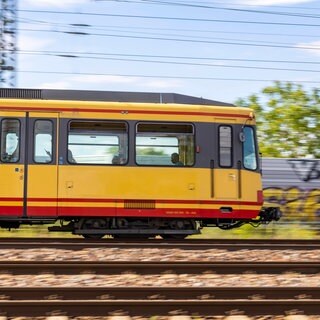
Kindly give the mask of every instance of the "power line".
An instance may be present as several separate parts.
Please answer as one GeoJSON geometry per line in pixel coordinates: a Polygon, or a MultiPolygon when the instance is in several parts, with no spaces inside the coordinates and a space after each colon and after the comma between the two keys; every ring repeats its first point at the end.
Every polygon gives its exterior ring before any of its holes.
{"type": "Polygon", "coordinates": [[[320,27],[320,24],[300,23],[273,22],[267,21],[255,21],[233,20],[216,19],[194,18],[175,17],[161,16],[155,16],[139,15],[117,14],[100,13],[86,12],[57,11],[51,10],[36,10],[20,9],[19,12],[35,13],[39,13],[44,14],[44,13],[53,14],[76,15],[82,15],[98,17],[110,17],[125,18],[148,19],[163,20],[182,21],[205,22],[226,23],[249,24],[255,24],[272,25],[283,26],[316,27],[320,27]]]}
{"type": "Polygon", "coordinates": [[[109,57],[110,56],[134,57],[145,58],[151,58],[172,59],[195,60],[233,61],[240,62],[247,62],[270,63],[278,63],[299,64],[320,64],[320,61],[309,61],[287,60],[278,60],[256,59],[233,58],[217,57],[201,57],[187,56],[159,55],[137,54],[126,54],[118,52],[112,53],[101,52],[65,51],[47,51],[43,50],[39,51],[33,50],[18,50],[19,53],[28,54],[33,54],[54,55],[77,55],[81,54],[86,55],[97,55],[109,57]]]}
{"type": "Polygon", "coordinates": [[[209,9],[239,12],[254,13],[274,15],[287,16],[295,17],[312,18],[319,18],[320,15],[316,14],[306,14],[286,12],[276,11],[259,10],[253,9],[243,9],[231,7],[215,6],[203,4],[198,4],[182,1],[173,1],[149,0],[136,1],[122,0],[94,0],[97,2],[103,2],[107,1],[118,2],[132,3],[143,4],[152,4],[159,5],[174,6],[185,7],[205,9],[209,9]]]}
{"type": "Polygon", "coordinates": [[[128,32],[135,33],[134,29],[141,30],[171,31],[180,32],[207,33],[213,34],[215,33],[222,34],[241,34],[250,35],[267,36],[300,37],[304,37],[319,38],[319,35],[304,34],[272,33],[262,32],[226,31],[193,29],[171,28],[165,28],[159,27],[155,28],[149,27],[140,27],[130,26],[130,27],[115,25],[97,25],[78,23],[62,23],[52,22],[37,20],[23,18],[18,20],[18,22],[28,24],[42,24],[51,27],[55,27],[76,28],[80,27],[83,28],[87,28],[91,31],[92,30],[107,30],[109,31],[113,29],[117,32],[128,32]]]}
{"type": "MultiPolygon", "coordinates": [[[[121,74],[99,73],[73,72],[59,71],[51,71],[29,70],[19,70],[18,73],[47,74],[72,75],[97,76],[110,76],[114,77],[143,78],[152,78],[171,79],[175,79],[198,80],[204,80],[227,81],[232,81],[255,82],[272,82],[276,81],[283,82],[290,82],[290,80],[282,79],[283,80],[277,79],[278,80],[272,79],[263,79],[241,78],[230,78],[208,77],[184,76],[159,75],[155,75],[133,74],[121,74]]],[[[304,83],[319,84],[320,80],[318,81],[304,80],[295,80],[296,83],[304,83]]]]}
{"type": "Polygon", "coordinates": [[[177,65],[185,65],[192,66],[209,67],[230,68],[262,70],[288,71],[293,72],[304,72],[319,73],[319,70],[309,69],[295,69],[291,68],[271,67],[250,66],[238,65],[222,65],[218,64],[200,63],[196,63],[176,61],[172,61],[150,60],[134,59],[114,57],[94,57],[90,56],[78,55],[67,53],[27,53],[29,54],[42,55],[59,57],[66,58],[78,58],[87,59],[117,61],[135,62],[150,63],[166,64],[177,65]]]}
{"type": "MultiPolygon", "coordinates": [[[[266,42],[261,43],[257,43],[251,42],[253,43],[233,42],[236,41],[243,41],[245,40],[229,39],[221,39],[226,41],[203,40],[191,39],[170,38],[160,37],[143,36],[139,36],[116,34],[106,34],[92,33],[77,31],[46,30],[22,29],[19,29],[23,31],[36,32],[49,32],[62,33],[76,35],[97,36],[106,37],[127,38],[131,39],[150,40],[165,41],[186,42],[193,43],[216,44],[227,45],[246,46],[261,47],[276,48],[295,49],[300,48],[298,49],[313,50],[320,50],[319,46],[294,45],[286,44],[263,44],[266,42]]],[[[250,41],[249,39],[244,41],[250,41]]]]}

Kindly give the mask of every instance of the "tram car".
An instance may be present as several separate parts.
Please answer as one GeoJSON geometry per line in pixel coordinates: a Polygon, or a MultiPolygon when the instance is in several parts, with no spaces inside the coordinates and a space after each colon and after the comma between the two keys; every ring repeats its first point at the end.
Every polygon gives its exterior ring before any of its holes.
{"type": "Polygon", "coordinates": [[[181,239],[189,235],[200,233],[203,226],[214,226],[224,229],[231,229],[247,223],[255,224],[266,223],[279,218],[278,208],[263,205],[261,174],[255,124],[255,116],[252,110],[221,102],[172,93],[165,93],[22,89],[0,89],[0,226],[5,229],[18,228],[22,225],[52,224],[47,228],[51,231],[69,232],[89,238],[100,238],[104,235],[146,237],[160,236],[166,239],[172,238],[181,239]]]}

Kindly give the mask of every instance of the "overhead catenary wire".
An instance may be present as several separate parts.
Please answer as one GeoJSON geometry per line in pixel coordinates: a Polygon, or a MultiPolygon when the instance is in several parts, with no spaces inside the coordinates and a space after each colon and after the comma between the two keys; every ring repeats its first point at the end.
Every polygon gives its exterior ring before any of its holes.
{"type": "Polygon", "coordinates": [[[118,2],[142,4],[164,5],[165,6],[174,6],[194,8],[203,9],[208,9],[239,12],[254,13],[272,15],[288,16],[292,17],[315,18],[320,18],[320,15],[312,13],[312,14],[288,12],[274,11],[261,10],[253,9],[245,9],[237,7],[231,6],[227,7],[223,6],[216,6],[209,3],[205,4],[206,3],[199,3],[183,1],[174,1],[152,0],[143,0],[139,1],[125,0],[94,0],[97,2],[118,2]]]}
{"type": "Polygon", "coordinates": [[[104,37],[109,37],[124,38],[146,40],[166,41],[183,42],[195,43],[212,44],[229,45],[244,46],[263,47],[276,48],[295,49],[316,50],[320,50],[320,45],[304,45],[302,44],[298,46],[294,44],[269,43],[265,43],[261,41],[263,43],[257,43],[260,41],[252,42],[253,43],[245,42],[240,42],[241,40],[231,39],[227,39],[223,38],[224,41],[220,41],[199,39],[193,39],[169,38],[165,37],[145,36],[129,35],[117,34],[97,33],[93,33],[78,31],[49,30],[25,29],[20,29],[20,30],[32,32],[46,32],[63,33],[75,35],[97,36],[104,37]]]}
{"type": "MultiPolygon", "coordinates": [[[[145,43],[137,41],[145,41],[146,47],[157,42],[170,41],[170,43],[189,43],[191,48],[202,48],[201,44],[213,44],[212,48],[220,48],[220,46],[235,46],[242,50],[240,46],[283,49],[304,49],[319,52],[320,48],[316,43],[289,43],[288,39],[281,39],[277,42],[269,40],[265,37],[259,37],[252,39],[247,35],[261,36],[305,37],[301,31],[294,33],[295,28],[290,28],[290,34],[279,26],[306,27],[314,27],[318,28],[320,24],[297,20],[291,23],[289,19],[284,20],[256,21],[252,20],[206,19],[193,14],[189,17],[152,15],[116,14],[112,11],[102,12],[80,12],[45,10],[22,10],[19,19],[19,31],[43,33],[48,32],[70,35],[70,38],[65,37],[60,39],[80,39],[84,38],[86,43],[95,41],[94,37],[106,37],[120,39],[132,39],[132,41],[122,41],[117,43],[145,43]],[[164,29],[162,23],[156,23],[160,26],[155,29],[155,20],[172,21],[177,22],[182,21],[213,23],[245,24],[249,25],[260,24],[268,26],[277,25],[277,33],[271,32],[272,28],[268,28],[265,32],[255,32],[255,27],[247,32],[235,26],[234,31],[222,30],[210,30],[211,28],[202,29],[200,24],[194,28],[170,28],[168,23],[164,29]],[[31,16],[36,18],[36,14],[49,14],[53,16],[46,20],[25,18],[23,13],[35,13],[31,16]],[[234,37],[217,37],[214,33],[240,35],[247,34],[241,40],[234,37]],[[100,25],[98,17],[105,18],[109,17],[110,26],[100,25]],[[55,15],[65,15],[69,23],[60,23],[61,18],[55,15]],[[38,28],[25,28],[26,24],[35,24],[42,25],[38,28]],[[144,20],[143,24],[137,23],[129,23],[130,19],[144,20]],[[117,18],[118,26],[112,26],[112,17],[117,18]],[[120,21],[127,21],[122,26],[120,21]],[[145,19],[153,23],[148,24],[145,19]],[[171,30],[165,34],[164,30],[171,30]],[[55,21],[49,22],[50,18],[55,21]],[[179,35],[178,32],[185,32],[179,35]]],[[[127,62],[126,66],[137,66],[137,63],[146,63],[189,66],[199,67],[199,72],[187,73],[190,68],[184,68],[185,72],[178,74],[157,74],[157,70],[149,74],[137,74],[133,72],[123,73],[116,69],[117,64],[111,62],[109,66],[115,66],[113,74],[109,68],[104,74],[102,66],[107,64],[101,62],[97,73],[93,70],[78,69],[79,72],[58,70],[48,71],[32,67],[28,70],[24,69],[17,72],[36,74],[80,75],[121,77],[134,78],[182,79],[191,80],[234,81],[253,82],[292,81],[300,83],[320,84],[316,77],[293,80],[290,76],[282,80],[276,79],[282,76],[285,78],[284,74],[274,72],[273,76],[268,73],[272,79],[268,79],[268,75],[255,78],[249,76],[246,78],[236,77],[220,76],[212,72],[206,77],[201,74],[202,67],[215,68],[238,68],[242,69],[303,72],[318,73],[316,69],[291,66],[294,64],[319,66],[320,62],[314,61],[277,59],[279,60],[230,58],[230,53],[227,58],[190,56],[175,55],[137,54],[142,50],[134,50],[127,44],[126,55],[122,52],[114,53],[84,52],[78,52],[74,50],[58,51],[48,51],[18,50],[18,55],[42,55],[71,60],[88,59],[80,65],[94,65],[94,60],[127,62]],[[269,63],[277,64],[277,66],[264,65],[269,63]],[[288,67],[282,64],[291,64],[288,67]]],[[[316,35],[306,31],[306,36],[316,38],[316,35]]],[[[148,2],[161,2],[165,5],[171,5],[164,1],[144,1],[148,2]]],[[[171,48],[171,44],[167,43],[161,47],[171,48]]],[[[58,39],[58,37],[53,37],[49,39],[58,39]]],[[[237,51],[232,49],[232,53],[237,51]]],[[[155,51],[150,49],[150,53],[155,51]]],[[[49,60],[54,62],[59,60],[49,60]]],[[[280,53],[277,57],[281,57],[280,53]]]]}
{"type": "MultiPolygon", "coordinates": [[[[121,54],[117,55],[119,57],[103,56],[98,57],[92,55],[84,55],[66,52],[62,53],[38,52],[28,52],[18,51],[23,54],[40,55],[52,56],[66,58],[76,58],[89,59],[102,60],[117,61],[149,63],[167,64],[176,65],[183,65],[203,67],[231,68],[233,68],[263,70],[289,71],[294,72],[304,72],[319,73],[319,71],[314,69],[297,69],[293,68],[271,67],[254,66],[236,65],[227,65],[204,63],[187,62],[177,61],[171,61],[151,60],[132,58],[120,58],[121,54]]],[[[316,62],[318,63],[313,64],[320,64],[320,62],[316,62]]]]}
{"type": "MultiPolygon", "coordinates": [[[[229,81],[235,81],[258,82],[271,82],[275,81],[286,82],[291,82],[286,79],[262,79],[256,78],[258,79],[248,78],[234,78],[212,77],[195,76],[163,75],[157,75],[135,74],[123,74],[111,73],[77,72],[55,71],[28,70],[19,70],[18,73],[48,74],[70,75],[77,76],[75,75],[98,76],[124,77],[145,78],[152,78],[173,79],[177,79],[200,80],[206,80],[229,81]]],[[[294,80],[298,83],[303,83],[320,84],[320,80],[294,80]]]]}
{"type": "Polygon", "coordinates": [[[177,17],[163,16],[141,15],[119,14],[106,13],[88,12],[57,11],[53,10],[40,10],[22,9],[16,10],[20,12],[47,14],[78,15],[92,16],[99,17],[110,17],[140,19],[168,20],[179,21],[207,22],[218,23],[224,23],[247,24],[256,24],[269,25],[282,26],[315,27],[320,27],[320,24],[306,23],[294,23],[286,22],[264,21],[260,21],[238,20],[216,19],[199,18],[177,17]]]}
{"type": "Polygon", "coordinates": [[[150,58],[173,59],[189,60],[193,60],[224,61],[248,62],[267,63],[277,63],[300,64],[311,64],[320,65],[320,61],[283,60],[254,59],[240,58],[232,58],[218,57],[192,56],[170,55],[131,54],[127,53],[117,52],[110,53],[106,52],[94,52],[64,51],[28,50],[18,50],[17,53],[28,54],[51,55],[65,55],[75,57],[79,55],[86,55],[90,56],[95,55],[105,57],[115,56],[128,57],[150,58]]]}
{"type": "Polygon", "coordinates": [[[95,30],[113,30],[119,32],[136,32],[132,30],[144,30],[150,31],[154,30],[159,31],[167,31],[196,33],[215,34],[230,34],[249,35],[287,37],[319,38],[319,36],[310,34],[281,33],[261,32],[240,31],[234,30],[230,31],[214,30],[202,29],[172,28],[166,28],[159,26],[155,27],[157,28],[142,26],[137,26],[129,25],[131,26],[115,25],[98,25],[82,23],[61,23],[54,21],[50,21],[38,20],[27,18],[19,18],[17,21],[21,24],[29,24],[42,25],[50,27],[63,27],[68,28],[73,27],[88,28],[90,31],[95,30]]]}

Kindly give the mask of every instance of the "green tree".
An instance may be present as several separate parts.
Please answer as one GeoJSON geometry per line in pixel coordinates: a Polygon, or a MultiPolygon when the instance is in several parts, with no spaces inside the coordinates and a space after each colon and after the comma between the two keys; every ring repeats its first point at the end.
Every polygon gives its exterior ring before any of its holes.
{"type": "Polygon", "coordinates": [[[292,83],[282,83],[277,81],[271,86],[264,88],[260,94],[254,94],[245,99],[239,99],[236,103],[238,106],[251,108],[255,110],[257,120],[258,134],[260,150],[264,157],[299,157],[312,156],[316,158],[320,158],[320,90],[315,88],[308,92],[300,85],[292,83]]]}
{"type": "Polygon", "coordinates": [[[152,147],[147,147],[149,148],[146,148],[138,150],[138,154],[141,155],[159,155],[157,156],[165,155],[164,151],[162,150],[156,150],[156,149],[152,147]]]}

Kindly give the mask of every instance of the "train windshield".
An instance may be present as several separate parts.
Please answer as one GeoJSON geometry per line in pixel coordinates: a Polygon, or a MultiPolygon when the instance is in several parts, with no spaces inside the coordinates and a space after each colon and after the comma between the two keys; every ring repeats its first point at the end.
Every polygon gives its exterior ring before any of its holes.
{"type": "Polygon", "coordinates": [[[256,170],[257,168],[257,154],[256,149],[257,151],[255,140],[254,130],[252,127],[246,126],[245,126],[243,130],[244,137],[243,148],[243,163],[245,168],[251,170],[256,170]]]}

